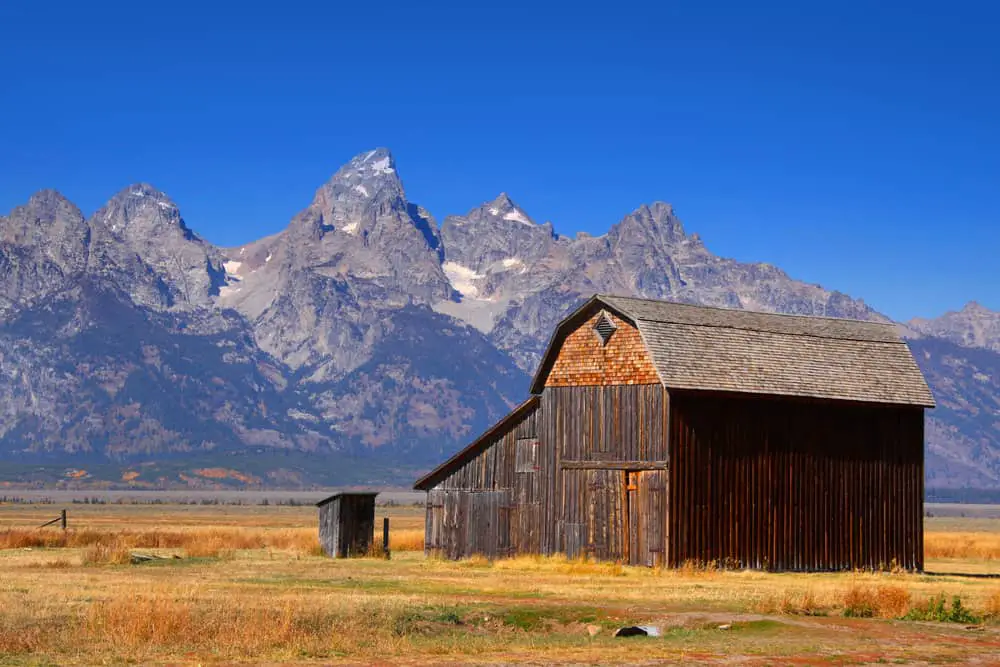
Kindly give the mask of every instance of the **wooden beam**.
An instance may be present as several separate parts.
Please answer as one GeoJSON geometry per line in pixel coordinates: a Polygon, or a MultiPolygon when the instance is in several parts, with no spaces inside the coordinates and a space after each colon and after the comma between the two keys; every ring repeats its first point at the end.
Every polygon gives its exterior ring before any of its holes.
{"type": "Polygon", "coordinates": [[[564,470],[659,470],[667,469],[667,463],[664,461],[615,461],[607,460],[597,461],[575,460],[565,460],[560,463],[560,467],[564,470]]]}

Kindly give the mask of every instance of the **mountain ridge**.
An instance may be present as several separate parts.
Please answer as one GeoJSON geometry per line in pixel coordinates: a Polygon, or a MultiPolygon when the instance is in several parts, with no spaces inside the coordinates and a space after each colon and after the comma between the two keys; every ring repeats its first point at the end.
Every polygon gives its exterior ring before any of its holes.
{"type": "MultiPolygon", "coordinates": [[[[307,452],[326,457],[381,457],[385,463],[414,465],[439,459],[488,426],[525,396],[530,375],[555,324],[583,299],[599,292],[768,311],[890,321],[862,300],[793,279],[778,267],[715,256],[697,234],[688,234],[671,204],[658,201],[636,207],[601,235],[561,236],[550,222],[538,223],[506,193],[438,224],[428,211],[408,200],[392,153],[383,147],[357,155],[317,188],[312,200],[277,233],[233,248],[216,247],[188,228],[176,202],[146,182],[125,187],[89,218],[56,191],[41,191],[0,221],[0,395],[8,405],[0,420],[0,459],[17,460],[42,452],[71,459],[82,452],[132,465],[145,460],[208,456],[215,452],[307,452]],[[188,424],[173,418],[178,411],[189,416],[188,424]],[[64,419],[54,407],[71,405],[64,419]]],[[[996,386],[979,392],[979,376],[994,369],[996,349],[957,345],[947,327],[916,321],[902,324],[943,408],[928,418],[929,476],[953,485],[968,479],[1000,487],[1000,441],[982,414],[997,414],[996,386]]],[[[303,482],[323,476],[307,469],[278,476],[303,482]]],[[[982,327],[966,343],[988,341],[982,327]]]]}

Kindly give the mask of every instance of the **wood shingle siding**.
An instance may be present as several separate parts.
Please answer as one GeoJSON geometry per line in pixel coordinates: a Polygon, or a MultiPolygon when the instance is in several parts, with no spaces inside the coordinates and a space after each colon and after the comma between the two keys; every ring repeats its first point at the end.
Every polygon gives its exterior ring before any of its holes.
{"type": "Polygon", "coordinates": [[[659,384],[660,380],[649,354],[636,327],[609,313],[598,312],[567,336],[560,349],[545,383],[548,387],[650,384],[659,384]],[[616,327],[605,345],[594,330],[598,320],[606,316],[616,327]]]}

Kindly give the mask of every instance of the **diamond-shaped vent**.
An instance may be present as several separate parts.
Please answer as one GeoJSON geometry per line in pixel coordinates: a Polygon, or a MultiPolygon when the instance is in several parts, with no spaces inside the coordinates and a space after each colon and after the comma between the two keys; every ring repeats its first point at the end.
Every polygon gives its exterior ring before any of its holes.
{"type": "Polygon", "coordinates": [[[602,314],[594,326],[594,330],[603,345],[607,345],[608,341],[616,329],[615,324],[604,314],[602,314]]]}

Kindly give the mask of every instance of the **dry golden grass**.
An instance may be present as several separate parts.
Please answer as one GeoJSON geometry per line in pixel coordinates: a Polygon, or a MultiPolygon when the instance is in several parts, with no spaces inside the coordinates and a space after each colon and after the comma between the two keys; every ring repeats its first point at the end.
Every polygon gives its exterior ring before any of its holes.
{"type": "Polygon", "coordinates": [[[860,617],[901,618],[909,610],[911,597],[910,593],[905,587],[897,585],[868,585],[856,584],[845,590],[843,598],[843,613],[848,616],[860,617]]]}
{"type": "MultiPolygon", "coordinates": [[[[843,618],[849,608],[871,609],[874,618],[900,618],[912,606],[935,596],[961,596],[963,604],[983,616],[1000,620],[1000,588],[995,581],[957,576],[932,577],[903,573],[843,573],[779,574],[690,564],[678,569],[651,569],[554,557],[525,556],[492,562],[480,557],[456,562],[423,558],[422,511],[410,508],[392,510],[392,558],[333,560],[322,556],[317,545],[314,508],[88,508],[71,512],[71,531],[30,528],[45,513],[27,516],[17,507],[0,507],[0,559],[0,662],[77,663],[331,662],[490,663],[522,662],[619,664],[633,661],[720,662],[729,654],[760,656],[760,663],[787,663],[804,654],[834,662],[944,661],[995,656],[998,637],[992,625],[980,635],[955,628],[843,618]],[[635,644],[611,638],[613,627],[646,622],[672,630],[663,638],[635,644]],[[134,552],[184,556],[140,565],[125,565],[134,552]],[[735,632],[717,632],[719,623],[734,623],[735,632]],[[591,638],[587,626],[599,627],[599,636],[591,638]]],[[[947,556],[948,571],[995,571],[996,564],[977,550],[975,559],[947,556]]]]}
{"type": "Polygon", "coordinates": [[[988,597],[984,605],[984,615],[991,620],[1000,621],[1000,588],[999,588],[988,597]]]}
{"type": "MultiPolygon", "coordinates": [[[[424,551],[424,529],[391,529],[389,543],[392,551],[424,551]]],[[[376,538],[377,548],[381,550],[382,537],[380,533],[376,538]]]]}
{"type": "Polygon", "coordinates": [[[950,558],[988,560],[1000,560],[1000,534],[980,532],[952,532],[929,532],[925,534],[924,542],[925,548],[925,557],[929,559],[940,558],[950,558]]]}
{"type": "MultiPolygon", "coordinates": [[[[12,528],[0,532],[0,549],[50,548],[86,548],[95,558],[85,559],[88,563],[109,562],[124,562],[128,560],[127,553],[123,561],[105,559],[97,555],[112,550],[127,551],[131,549],[170,549],[183,550],[188,557],[216,557],[236,551],[260,549],[276,549],[311,555],[322,555],[316,529],[276,529],[228,528],[198,528],[186,530],[176,530],[155,528],[143,530],[95,530],[91,529],[62,531],[50,529],[12,528]]],[[[412,529],[390,530],[390,545],[393,551],[424,551],[423,532],[412,529]]],[[[381,552],[381,534],[376,537],[376,551],[381,552]]]]}
{"type": "Polygon", "coordinates": [[[130,549],[126,543],[120,540],[110,540],[105,542],[97,542],[87,545],[83,551],[82,563],[86,565],[103,564],[122,564],[129,563],[131,559],[130,549]]]}

